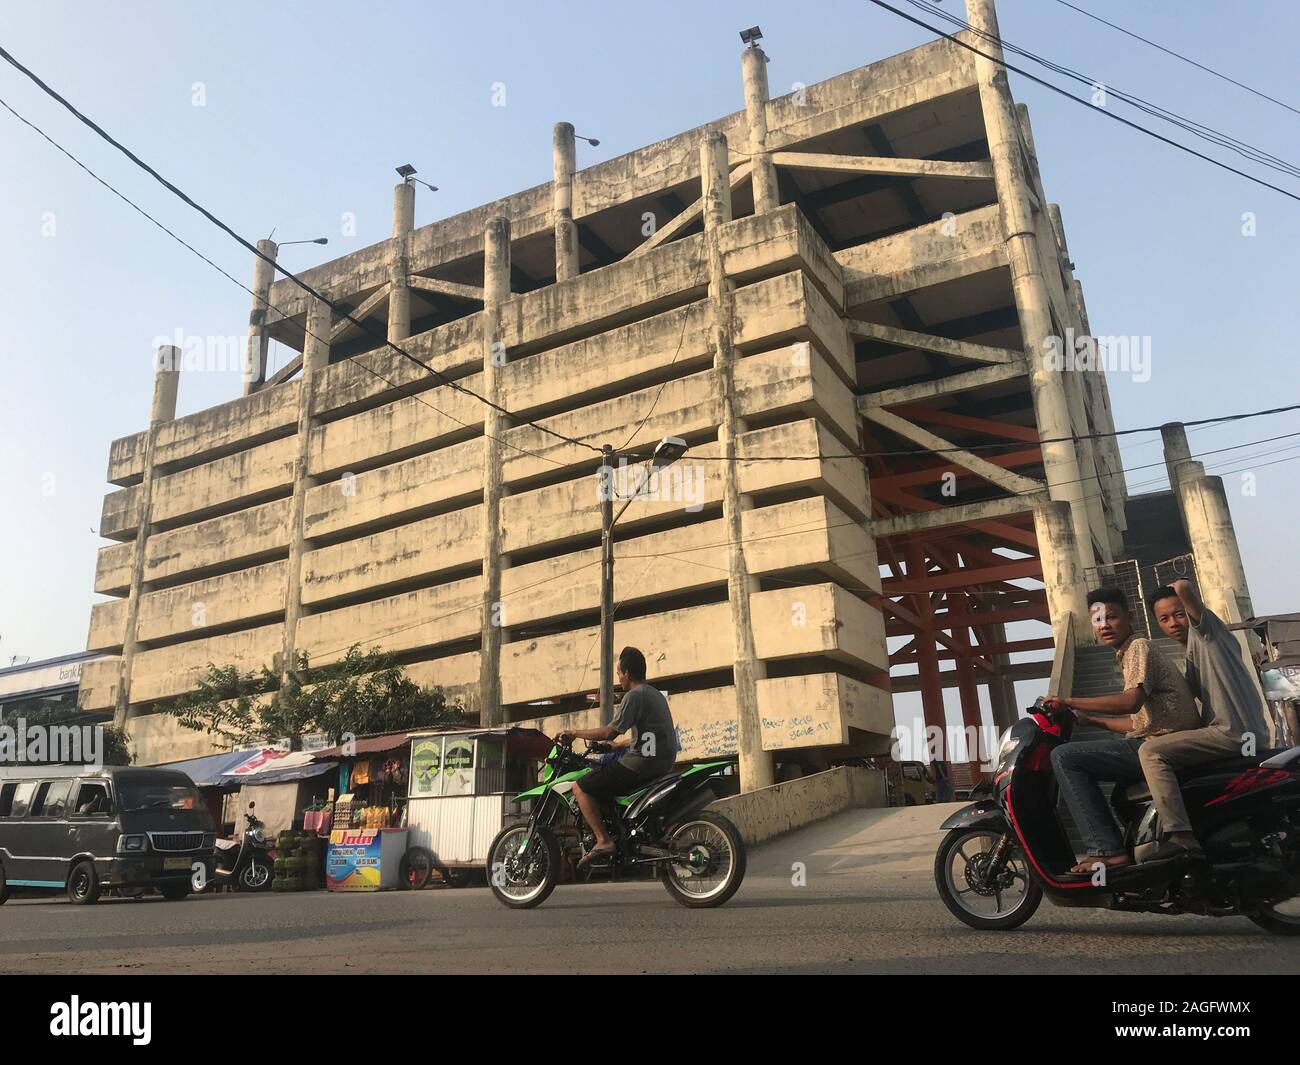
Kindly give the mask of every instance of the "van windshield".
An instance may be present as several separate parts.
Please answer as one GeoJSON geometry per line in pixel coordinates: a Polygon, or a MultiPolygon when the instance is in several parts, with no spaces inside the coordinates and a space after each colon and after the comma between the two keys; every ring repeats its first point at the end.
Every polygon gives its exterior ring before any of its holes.
{"type": "Polygon", "coordinates": [[[119,807],[126,812],[154,809],[194,810],[203,807],[199,795],[192,786],[171,784],[166,782],[148,783],[133,782],[118,784],[119,807]]]}

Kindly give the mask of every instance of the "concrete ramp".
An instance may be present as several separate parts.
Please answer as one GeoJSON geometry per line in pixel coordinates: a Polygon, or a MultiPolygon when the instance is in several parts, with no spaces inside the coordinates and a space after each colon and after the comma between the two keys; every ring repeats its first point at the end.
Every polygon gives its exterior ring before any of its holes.
{"type": "Polygon", "coordinates": [[[896,883],[918,877],[930,878],[934,855],[942,836],[939,825],[966,802],[897,808],[852,809],[794,831],[752,849],[748,876],[792,878],[794,862],[802,862],[809,880],[834,893],[861,891],[867,881],[873,881],[878,888],[884,876],[896,883]]]}

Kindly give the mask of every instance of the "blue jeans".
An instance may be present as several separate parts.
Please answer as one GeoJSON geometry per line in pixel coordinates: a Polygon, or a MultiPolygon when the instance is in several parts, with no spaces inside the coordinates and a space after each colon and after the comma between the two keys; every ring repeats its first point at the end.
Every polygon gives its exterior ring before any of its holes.
{"type": "Polygon", "coordinates": [[[1099,857],[1124,853],[1123,839],[1109,804],[1099,786],[1099,781],[1131,783],[1144,779],[1138,751],[1143,739],[1116,736],[1097,740],[1063,743],[1052,750],[1051,761],[1058,783],[1090,856],[1099,857]]]}

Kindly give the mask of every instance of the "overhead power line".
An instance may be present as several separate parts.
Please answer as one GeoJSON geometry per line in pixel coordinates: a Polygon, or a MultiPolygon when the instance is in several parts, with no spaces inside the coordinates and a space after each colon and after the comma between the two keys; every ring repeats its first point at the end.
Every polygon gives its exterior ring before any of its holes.
{"type": "Polygon", "coordinates": [[[978,29],[959,16],[940,10],[927,0],[906,0],[912,7],[936,16],[948,23],[1034,62],[1050,70],[1090,87],[1103,87],[1107,96],[1113,96],[1145,113],[1168,122],[1204,140],[1227,148],[1252,161],[1289,176],[1300,176],[1300,167],[1232,135],[1177,113],[1134,94],[1125,92],[1107,80],[1088,75],[1011,42],[1005,38],[978,29]]]}
{"type": "Polygon", "coordinates": [[[1272,103],[1300,116],[1300,109],[1250,86],[1216,69],[1201,63],[1179,52],[1110,21],[1065,0],[1056,0],[1057,3],[1153,48],[1272,103]]]}
{"type": "Polygon", "coordinates": [[[7,50],[0,45],[0,56],[81,122],[183,202],[205,218],[258,258],[268,263],[304,291],[365,333],[431,375],[449,388],[467,395],[513,420],[533,427],[564,442],[587,448],[599,454],[600,448],[588,442],[573,438],[518,415],[496,402],[473,391],[422,361],[352,314],[350,310],[340,303],[333,301],[265,254],[212,212],[200,204],[101,127],[19,61],[7,50]]]}
{"type": "Polygon", "coordinates": [[[1100,108],[1049,81],[985,52],[945,31],[882,0],[867,0],[872,4],[920,27],[1031,81],[1092,111],[1147,135],[1159,141],[1254,183],[1270,189],[1299,202],[1300,195],[1246,172],[1105,108],[1100,108]]]}

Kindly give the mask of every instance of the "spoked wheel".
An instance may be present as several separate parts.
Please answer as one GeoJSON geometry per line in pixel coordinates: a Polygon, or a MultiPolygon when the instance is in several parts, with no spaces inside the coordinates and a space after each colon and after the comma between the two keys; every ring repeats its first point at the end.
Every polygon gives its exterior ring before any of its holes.
{"type": "Polygon", "coordinates": [[[1264,906],[1254,913],[1249,915],[1250,919],[1260,927],[1273,934],[1282,935],[1300,935],[1300,895],[1264,906]]]}
{"type": "Polygon", "coordinates": [[[962,921],[973,928],[984,930],[1008,930],[1018,927],[1033,915],[1042,900],[1042,888],[1030,875],[1023,852],[1008,842],[1008,852],[995,873],[992,868],[1002,834],[988,829],[953,829],[943,840],[936,855],[934,871],[937,888],[947,908],[962,921]]]}
{"type": "Polygon", "coordinates": [[[670,829],[666,846],[680,856],[676,859],[659,865],[660,877],[665,887],[676,901],[690,908],[708,908],[720,906],[733,896],[743,881],[746,868],[746,850],[738,830],[726,817],[712,813],[702,813],[670,829]]]}
{"type": "Polygon", "coordinates": [[[241,872],[238,878],[238,886],[241,891],[265,891],[271,886],[274,874],[273,866],[269,860],[260,856],[254,856],[241,872]]]}
{"type": "Polygon", "coordinates": [[[540,825],[532,829],[526,824],[505,827],[498,835],[489,850],[486,871],[489,885],[500,902],[511,908],[533,908],[545,901],[559,881],[561,870],[561,853],[558,839],[549,828],[540,825]]]}

